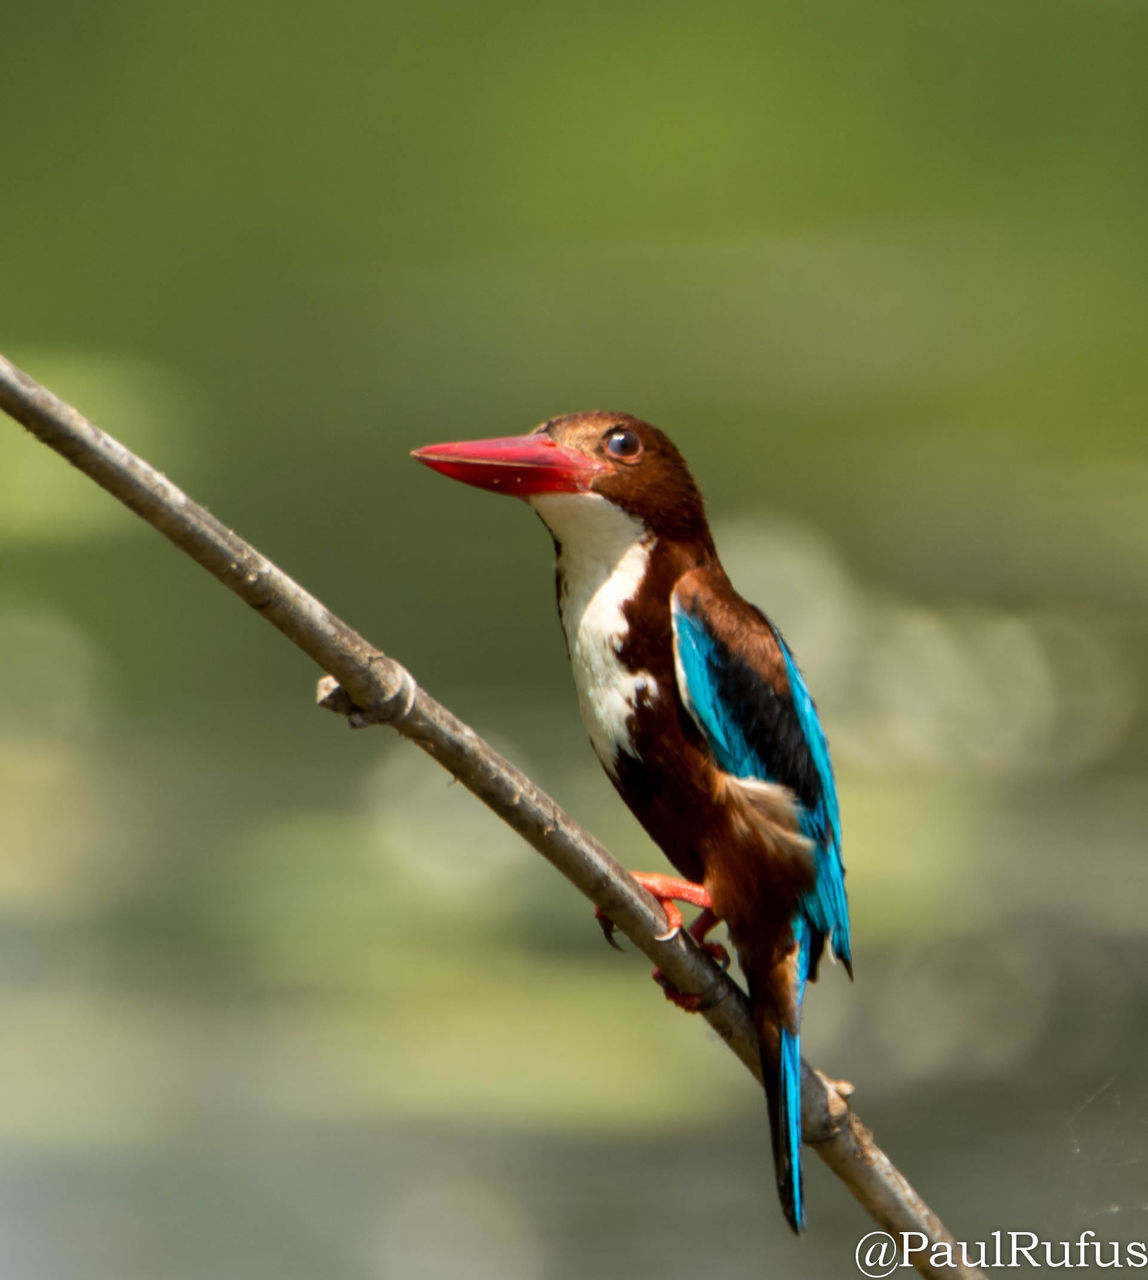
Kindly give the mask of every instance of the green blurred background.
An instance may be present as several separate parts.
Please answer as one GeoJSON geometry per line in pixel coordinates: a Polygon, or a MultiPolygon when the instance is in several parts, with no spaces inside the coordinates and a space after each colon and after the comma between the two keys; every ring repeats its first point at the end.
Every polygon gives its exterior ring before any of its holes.
{"type": "MultiPolygon", "coordinates": [[[[907,0],[716,4],[144,5],[22,5],[4,18],[1,348],[210,506],[521,763],[635,867],[661,862],[601,777],[579,725],[553,602],[548,538],[523,507],[441,482],[405,456],[426,441],[518,432],[559,411],[624,407],[668,429],[696,469],[734,580],[786,628],[817,694],[838,762],[858,981],[828,970],[807,1002],[810,1060],[856,1084],[858,1112],[960,1239],[1002,1228],[1143,1239],[1148,1231],[1146,823],[1148,819],[1147,8],[1137,0],[907,0]]],[[[221,1278],[847,1276],[867,1219],[809,1153],[809,1237],[794,1242],[774,1201],[764,1105],[742,1070],[703,1027],[664,1005],[637,957],[607,951],[584,901],[434,766],[383,730],[354,734],[310,704],[316,670],[181,555],[14,426],[0,425],[0,1275],[65,1280],[221,1278]]]]}

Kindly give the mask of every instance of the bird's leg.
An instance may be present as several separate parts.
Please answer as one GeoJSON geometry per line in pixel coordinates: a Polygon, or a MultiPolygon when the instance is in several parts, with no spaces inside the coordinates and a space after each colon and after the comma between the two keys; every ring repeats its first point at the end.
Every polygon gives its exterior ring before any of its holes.
{"type": "Polygon", "coordinates": [[[680,901],[699,907],[712,915],[712,905],[709,893],[703,885],[682,878],[653,873],[632,872],[634,879],[658,900],[666,914],[669,927],[665,933],[657,936],[657,941],[669,941],[681,930],[683,922],[682,914],[675,902],[680,901]]]}
{"type": "MultiPolygon", "coordinates": [[[[690,881],[657,873],[632,872],[633,878],[658,900],[666,914],[669,928],[657,939],[661,941],[669,941],[681,930],[683,923],[682,913],[676,904],[679,900],[703,909],[687,930],[696,943],[712,957],[724,971],[730,964],[729,952],[720,944],[705,941],[707,936],[720,921],[713,911],[709,894],[704,886],[690,881]]],[[[658,968],[651,974],[670,1002],[689,1012],[698,1012],[710,1006],[704,996],[681,993],[658,968]]],[[[617,948],[613,938],[614,925],[599,909],[594,913],[609,943],[617,948]]]]}
{"type": "Polygon", "coordinates": [[[721,922],[711,908],[705,908],[689,927],[687,931],[698,945],[712,957],[724,971],[729,968],[730,958],[727,949],[720,943],[706,942],[706,936],[721,922]]]}
{"type": "MultiPolygon", "coordinates": [[[[658,900],[666,915],[668,927],[665,933],[657,935],[657,941],[669,941],[681,930],[683,922],[682,914],[675,901],[682,901],[702,908],[707,911],[711,908],[709,893],[703,885],[687,880],[658,873],[631,872],[632,877],[658,900]]],[[[615,925],[599,908],[595,908],[595,917],[610,945],[620,949],[614,939],[615,925]]]]}

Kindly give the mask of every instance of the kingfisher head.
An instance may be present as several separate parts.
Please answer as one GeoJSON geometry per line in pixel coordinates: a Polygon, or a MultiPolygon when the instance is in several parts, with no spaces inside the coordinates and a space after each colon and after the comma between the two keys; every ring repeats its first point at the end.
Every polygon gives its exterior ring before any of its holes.
{"type": "Polygon", "coordinates": [[[561,544],[572,538],[590,537],[622,520],[648,536],[711,545],[702,497],[678,450],[661,430],[628,414],[596,410],[553,418],[521,436],[425,446],[412,452],[416,459],[435,470],[470,485],[522,498],[535,508],[561,544]]]}

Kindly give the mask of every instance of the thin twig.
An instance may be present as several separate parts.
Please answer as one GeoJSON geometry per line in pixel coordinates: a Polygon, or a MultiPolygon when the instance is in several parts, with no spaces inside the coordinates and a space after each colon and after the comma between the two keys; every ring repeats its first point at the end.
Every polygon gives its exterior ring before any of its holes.
{"type": "MultiPolygon", "coordinates": [[[[0,355],[0,408],[144,519],[236,593],[334,678],[319,682],[321,704],[362,723],[386,723],[421,747],[528,841],[607,916],[682,991],[715,999],[703,1016],[756,1078],[760,1079],[759,1051],[744,994],[683,931],[669,941],[658,941],[668,926],[661,908],[612,857],[605,848],[520,771],[423,690],[405,668],[376,649],[251,546],[146,463],[0,355]]],[[[923,1234],[932,1242],[953,1242],[945,1227],[876,1144],[848,1104],[852,1086],[831,1080],[802,1062],[803,1136],[882,1228],[900,1239],[900,1233],[923,1234]]],[[[911,1260],[922,1275],[973,1280],[984,1273],[968,1266],[934,1266],[923,1249],[911,1260]]]]}

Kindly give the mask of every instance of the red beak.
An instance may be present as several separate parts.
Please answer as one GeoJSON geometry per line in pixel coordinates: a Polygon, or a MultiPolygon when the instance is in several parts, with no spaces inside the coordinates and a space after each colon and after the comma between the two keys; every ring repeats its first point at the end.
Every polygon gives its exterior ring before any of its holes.
{"type": "Polygon", "coordinates": [[[534,494],[587,492],[594,478],[610,469],[606,463],[592,458],[578,450],[557,444],[545,434],[532,433],[524,436],[431,445],[413,451],[412,456],[432,469],[452,478],[480,488],[526,498],[534,494]]]}

